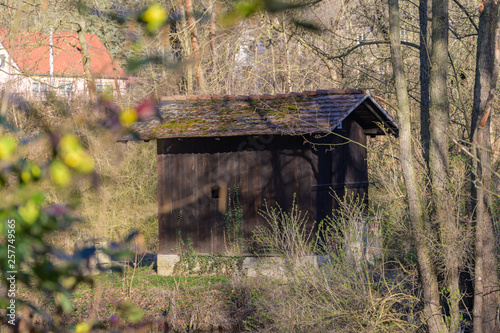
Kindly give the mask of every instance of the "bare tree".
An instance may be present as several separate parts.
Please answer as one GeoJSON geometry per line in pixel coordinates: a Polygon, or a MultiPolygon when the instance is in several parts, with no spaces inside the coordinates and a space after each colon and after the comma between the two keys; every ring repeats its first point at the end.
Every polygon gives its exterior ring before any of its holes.
{"type": "Polygon", "coordinates": [[[444,262],[445,276],[448,287],[449,321],[449,330],[456,330],[460,327],[459,304],[461,297],[459,282],[460,250],[459,243],[460,231],[453,218],[449,217],[450,187],[448,172],[449,164],[449,126],[450,122],[449,113],[448,88],[447,78],[448,74],[448,49],[449,17],[448,0],[432,0],[432,47],[430,81],[430,94],[429,123],[421,123],[422,127],[430,126],[429,159],[429,169],[431,178],[432,198],[433,209],[431,217],[439,226],[439,233],[442,246],[441,247],[444,262]]]}
{"type": "Polygon", "coordinates": [[[500,329],[498,320],[499,294],[498,266],[493,223],[491,212],[491,200],[492,180],[490,130],[492,103],[494,98],[498,76],[498,62],[500,58],[500,53],[498,41],[499,6],[497,1],[486,0],[481,3],[478,31],[475,88],[474,89],[474,100],[471,125],[471,142],[476,159],[475,168],[476,208],[476,219],[474,299],[474,332],[498,332],[500,329]]]}
{"type": "Polygon", "coordinates": [[[96,88],[94,83],[93,76],[91,70],[91,61],[89,53],[88,48],[86,37],[86,24],[85,20],[82,16],[78,23],[78,36],[80,44],[80,51],[82,55],[82,63],[84,71],[84,77],[88,87],[90,100],[94,102],[96,99],[96,88]]]}
{"type": "Polygon", "coordinates": [[[431,247],[427,241],[428,223],[425,219],[415,173],[412,157],[411,113],[401,51],[399,5],[399,0],[389,0],[389,14],[391,53],[397,100],[398,100],[400,132],[400,158],[407,191],[410,218],[412,225],[414,239],[423,291],[424,311],[430,332],[445,332],[446,328],[441,313],[439,286],[433,263],[431,247]]]}
{"type": "Polygon", "coordinates": [[[196,76],[198,87],[200,91],[205,92],[206,88],[205,85],[205,81],[202,67],[201,62],[201,52],[200,47],[198,41],[198,35],[197,31],[196,22],[193,11],[193,5],[191,0],[185,0],[186,11],[189,27],[191,40],[191,44],[193,52],[193,57],[195,64],[196,76]]]}
{"type": "Polygon", "coordinates": [[[424,157],[428,165],[430,136],[428,122],[429,124],[429,87],[430,65],[430,51],[428,45],[428,0],[419,0],[419,24],[420,32],[419,36],[420,44],[420,96],[421,96],[420,103],[420,115],[421,129],[420,133],[423,149],[424,147],[424,157]]]}

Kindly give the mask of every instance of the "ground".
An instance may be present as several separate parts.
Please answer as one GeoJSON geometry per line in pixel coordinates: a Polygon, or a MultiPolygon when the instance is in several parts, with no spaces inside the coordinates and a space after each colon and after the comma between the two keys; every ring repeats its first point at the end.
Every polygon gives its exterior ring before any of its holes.
{"type": "MultiPolygon", "coordinates": [[[[93,323],[100,322],[108,329],[114,326],[122,327],[127,319],[129,323],[135,320],[123,312],[121,303],[127,305],[130,301],[142,309],[143,315],[141,322],[141,326],[147,325],[151,329],[163,330],[166,326],[177,331],[208,330],[233,330],[239,327],[243,330],[246,318],[250,311],[249,299],[245,290],[236,286],[230,277],[168,277],[158,276],[149,266],[139,267],[134,271],[130,266],[122,272],[114,272],[102,273],[95,277],[95,284],[93,288],[89,285],[81,285],[75,291],[72,298],[73,306],[73,312],[62,315],[62,325],[69,327],[85,322],[93,323]]],[[[39,308],[50,314],[55,312],[54,298],[48,294],[35,293],[25,286],[21,286],[19,290],[19,298],[33,303],[39,308]]],[[[41,315],[36,315],[32,317],[33,324],[42,325],[43,320],[41,315]]],[[[20,315],[27,315],[27,311],[20,311],[20,315]]]]}

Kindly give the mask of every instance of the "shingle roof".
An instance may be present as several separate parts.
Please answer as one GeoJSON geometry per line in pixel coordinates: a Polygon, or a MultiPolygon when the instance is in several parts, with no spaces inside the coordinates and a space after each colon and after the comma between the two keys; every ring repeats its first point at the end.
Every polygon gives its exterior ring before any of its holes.
{"type": "MultiPolygon", "coordinates": [[[[0,42],[6,48],[21,71],[27,74],[36,75],[50,75],[50,35],[45,33],[37,32],[20,32],[16,34],[14,48],[14,52],[11,48],[12,42],[6,29],[0,29],[0,42]]],[[[53,34],[54,76],[81,76],[84,74],[82,62],[82,56],[80,52],[80,44],[77,33],[57,32],[53,34]]],[[[112,59],[104,46],[96,35],[86,34],[86,38],[88,45],[88,49],[91,60],[91,72],[97,77],[114,77],[112,59]]],[[[122,68],[115,63],[118,77],[125,77],[126,75],[122,68]]]]}
{"type": "MultiPolygon", "coordinates": [[[[132,126],[132,130],[143,140],[166,138],[235,136],[244,135],[286,134],[290,135],[328,132],[336,128],[346,117],[355,112],[362,127],[366,130],[370,130],[373,135],[384,133],[376,123],[382,123],[388,130],[397,136],[398,126],[388,113],[375,101],[368,91],[349,89],[345,90],[333,89],[306,92],[275,95],[223,96],[186,96],[164,97],[158,105],[162,119],[154,118],[143,119],[132,126]]],[[[124,141],[132,137],[125,137],[124,141]]]]}

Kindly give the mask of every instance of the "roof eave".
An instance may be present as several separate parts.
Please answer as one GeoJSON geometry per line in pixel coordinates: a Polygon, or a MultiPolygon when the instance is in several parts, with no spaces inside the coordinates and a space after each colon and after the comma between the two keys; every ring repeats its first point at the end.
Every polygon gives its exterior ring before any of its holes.
{"type": "MultiPolygon", "coordinates": [[[[367,105],[371,104],[371,106],[370,111],[374,112],[378,112],[385,119],[382,119],[387,131],[393,135],[397,137],[399,136],[399,128],[397,124],[393,118],[389,115],[387,111],[379,105],[373,97],[369,94],[366,99],[367,105]]],[[[383,130],[381,134],[381,135],[385,135],[386,134],[383,130]]]]}

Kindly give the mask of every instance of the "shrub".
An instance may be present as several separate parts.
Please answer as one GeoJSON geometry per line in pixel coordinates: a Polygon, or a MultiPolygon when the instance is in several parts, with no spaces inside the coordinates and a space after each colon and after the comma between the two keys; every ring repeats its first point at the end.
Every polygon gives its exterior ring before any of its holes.
{"type": "Polygon", "coordinates": [[[228,190],[228,200],[227,211],[223,215],[225,224],[224,233],[224,239],[226,247],[226,251],[239,254],[245,251],[244,229],[243,212],[239,197],[239,185],[235,185],[233,190],[228,190]]]}
{"type": "Polygon", "coordinates": [[[257,254],[263,254],[267,253],[284,256],[287,259],[294,261],[299,258],[310,255],[314,253],[316,242],[315,244],[313,229],[308,226],[308,219],[307,214],[299,210],[295,202],[296,196],[294,193],[291,212],[285,212],[279,205],[271,208],[265,200],[264,208],[259,213],[268,224],[257,226],[253,232],[253,236],[254,246],[257,254]]]}
{"type": "Polygon", "coordinates": [[[386,264],[382,262],[375,266],[368,265],[364,256],[363,242],[365,209],[363,201],[348,197],[339,202],[340,208],[331,216],[317,225],[321,232],[321,237],[312,238],[311,230],[306,227],[307,217],[296,209],[295,201],[292,212],[285,212],[280,208],[271,208],[266,205],[263,211],[263,216],[269,225],[258,228],[254,234],[255,241],[262,247],[273,253],[278,253],[289,259],[285,279],[275,279],[262,276],[255,280],[248,282],[251,292],[254,311],[251,318],[251,323],[265,331],[322,332],[328,331],[349,332],[408,332],[417,330],[421,323],[419,301],[417,297],[417,275],[415,269],[405,270],[402,266],[386,264]],[[309,265],[297,259],[310,254],[319,249],[324,252],[323,260],[316,265],[309,265]]]}

